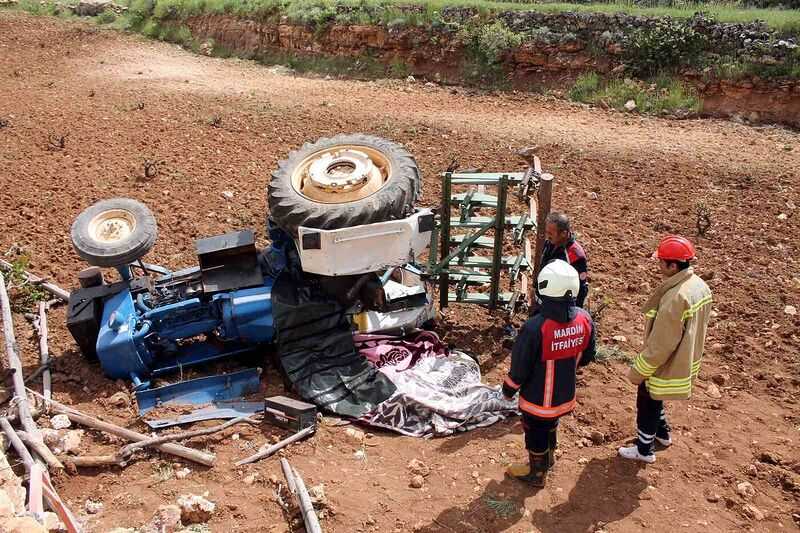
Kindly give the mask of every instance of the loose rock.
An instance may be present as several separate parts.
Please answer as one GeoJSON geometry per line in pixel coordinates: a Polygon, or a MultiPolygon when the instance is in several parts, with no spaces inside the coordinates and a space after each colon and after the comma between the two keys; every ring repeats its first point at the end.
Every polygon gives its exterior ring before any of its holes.
{"type": "Polygon", "coordinates": [[[188,476],[191,471],[189,468],[183,468],[183,469],[175,471],[175,477],[178,479],[184,479],[188,476]]]}
{"type": "Polygon", "coordinates": [[[98,502],[94,502],[87,499],[85,502],[84,508],[88,514],[96,514],[100,512],[103,508],[103,504],[98,502]]]}
{"type": "Polygon", "coordinates": [[[624,108],[628,111],[634,111],[637,107],[636,102],[633,100],[629,100],[624,104],[624,108]]]}
{"type": "Polygon", "coordinates": [[[415,458],[410,461],[407,466],[411,470],[413,474],[418,475],[425,477],[430,474],[430,469],[424,462],[420,461],[415,458]]]}
{"type": "Polygon", "coordinates": [[[752,485],[748,482],[742,482],[737,484],[737,491],[743,499],[748,500],[755,496],[755,491],[752,485]]]}
{"type": "Polygon", "coordinates": [[[721,394],[719,389],[716,385],[712,384],[707,387],[706,391],[705,391],[708,396],[712,398],[717,399],[721,398],[721,394]]]}
{"type": "Polygon", "coordinates": [[[410,486],[413,488],[422,488],[424,485],[425,481],[423,476],[421,475],[416,475],[411,478],[410,486]]]}
{"type": "Polygon", "coordinates": [[[790,305],[786,305],[788,306],[785,306],[784,311],[787,315],[793,316],[797,314],[797,310],[795,306],[790,305]]]}
{"type": "Polygon", "coordinates": [[[73,430],[68,432],[60,438],[55,448],[56,451],[62,453],[77,453],[80,447],[81,441],[84,431],[82,430],[73,430]]]}
{"type": "Polygon", "coordinates": [[[754,506],[750,504],[743,505],[743,512],[750,518],[755,520],[760,521],[764,520],[765,516],[763,512],[754,506]]]}
{"type": "Polygon", "coordinates": [[[63,414],[59,414],[52,417],[50,421],[50,424],[52,428],[57,430],[64,429],[71,427],[71,422],[67,415],[63,414]]]}
{"type": "Polygon", "coordinates": [[[202,496],[191,494],[180,496],[177,503],[181,511],[181,519],[183,523],[188,525],[207,522],[212,517],[215,510],[215,504],[208,500],[202,496]]]}
{"type": "Polygon", "coordinates": [[[183,525],[181,521],[182,510],[176,505],[162,505],[154,513],[150,523],[150,529],[160,532],[167,533],[173,533],[182,529],[183,525]]]}

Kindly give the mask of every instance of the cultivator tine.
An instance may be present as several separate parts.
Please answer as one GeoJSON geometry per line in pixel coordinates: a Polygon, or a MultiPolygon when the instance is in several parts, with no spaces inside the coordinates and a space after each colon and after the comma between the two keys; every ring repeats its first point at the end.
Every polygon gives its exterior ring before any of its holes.
{"type": "Polygon", "coordinates": [[[510,270],[510,285],[513,289],[513,287],[520,274],[521,268],[522,263],[524,258],[524,252],[519,252],[515,260],[513,265],[510,270]]]}
{"type": "Polygon", "coordinates": [[[460,221],[464,222],[473,214],[472,199],[476,191],[475,187],[469,187],[469,188],[464,198],[460,203],[459,207],[460,215],[460,221]]]}
{"type": "Polygon", "coordinates": [[[519,221],[513,230],[514,242],[517,245],[519,245],[523,238],[526,230],[526,223],[528,219],[528,212],[524,212],[520,217],[519,221]]]}

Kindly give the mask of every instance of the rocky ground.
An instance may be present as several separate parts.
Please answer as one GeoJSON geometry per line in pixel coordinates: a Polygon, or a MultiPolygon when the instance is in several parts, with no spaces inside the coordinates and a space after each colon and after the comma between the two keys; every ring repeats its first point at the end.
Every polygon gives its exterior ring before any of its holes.
{"type": "MultiPolygon", "coordinates": [[[[638,308],[659,279],[647,257],[662,235],[680,231],[698,243],[698,269],[714,291],[715,309],[704,365],[691,400],[667,405],[676,443],[649,466],[621,462],[615,449],[633,435],[635,390],[623,377],[627,366],[617,358],[587,367],[580,376],[579,408],[562,422],[560,456],[544,490],[535,492],[502,476],[506,465],[525,456],[518,419],[445,439],[421,440],[378,432],[365,443],[351,437],[335,419],[326,419],[315,437],[285,452],[310,485],[324,490],[323,527],[326,531],[635,531],[659,526],[682,531],[797,531],[800,518],[800,337],[796,307],[800,305],[798,135],[778,128],[753,128],[717,120],[674,121],[630,116],[514,94],[480,94],[453,88],[393,82],[357,82],[302,78],[247,62],[197,57],[170,45],[46,18],[0,13],[0,117],[7,119],[0,132],[0,254],[30,256],[30,269],[71,288],[82,265],[69,244],[70,223],[86,206],[102,198],[129,196],[146,201],[158,218],[161,236],[148,259],[175,268],[193,265],[195,238],[251,227],[264,245],[265,183],[277,160],[303,143],[340,132],[365,132],[392,138],[406,145],[417,158],[425,178],[422,205],[436,205],[440,192],[438,175],[457,152],[463,165],[500,170],[522,169],[511,148],[535,145],[546,170],[557,175],[554,206],[570,211],[590,257],[593,308],[607,304],[598,321],[600,344],[636,353],[643,328],[638,308]],[[702,200],[712,213],[712,225],[703,238],[696,235],[696,206],[702,200]],[[158,174],[144,178],[144,159],[158,162],[158,174]],[[65,136],[64,148],[56,148],[47,138],[65,136]],[[416,475],[424,477],[419,489],[409,486],[416,475]]],[[[276,458],[237,469],[232,464],[285,431],[242,426],[188,444],[218,454],[212,469],[153,454],[122,468],[68,470],[53,479],[58,491],[91,532],[146,526],[173,532],[179,523],[179,501],[194,510],[180,520],[194,531],[285,531],[288,527],[273,496],[275,481],[283,478],[276,458]]],[[[128,385],[106,379],[98,365],[85,362],[65,328],[64,307],[50,312],[51,349],[57,360],[53,378],[55,399],[141,432],[146,426],[118,394],[128,385]]],[[[487,383],[499,384],[509,364],[504,318],[470,308],[450,307],[437,328],[447,342],[479,354],[487,383]]],[[[109,453],[120,444],[89,429],[70,445],[82,455],[109,453]]],[[[27,374],[36,369],[37,344],[22,315],[14,317],[27,374]]],[[[282,392],[281,380],[273,369],[264,375],[263,393],[282,392]]]]}

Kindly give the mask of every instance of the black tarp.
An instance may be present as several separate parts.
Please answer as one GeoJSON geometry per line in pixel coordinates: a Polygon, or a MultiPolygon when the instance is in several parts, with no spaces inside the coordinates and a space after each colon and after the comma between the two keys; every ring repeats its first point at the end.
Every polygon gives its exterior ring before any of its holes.
{"type": "Polygon", "coordinates": [[[356,350],[349,322],[342,307],[330,297],[311,279],[284,272],[277,279],[272,289],[272,309],[277,337],[278,354],[286,372],[302,397],[324,409],[345,416],[360,417],[392,395],[396,389],[395,385],[384,375],[371,366],[356,350]]]}

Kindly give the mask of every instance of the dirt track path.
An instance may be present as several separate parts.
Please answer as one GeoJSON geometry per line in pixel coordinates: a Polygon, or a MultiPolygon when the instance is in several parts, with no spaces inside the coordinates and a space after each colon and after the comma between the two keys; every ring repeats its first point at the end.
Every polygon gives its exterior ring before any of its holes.
{"type": "MultiPolygon", "coordinates": [[[[695,203],[702,198],[713,211],[714,225],[700,244],[699,270],[710,278],[718,315],[712,326],[708,356],[693,400],[669,406],[677,442],[652,468],[623,464],[615,456],[615,448],[633,433],[633,393],[619,361],[587,368],[582,378],[579,410],[561,426],[562,457],[546,489],[535,494],[503,478],[503,464],[523,457],[519,424],[515,420],[445,440],[423,441],[383,434],[364,464],[352,457],[357,447],[339,427],[323,427],[314,441],[288,452],[310,484],[323,483],[336,513],[322,521],[327,531],[586,531],[590,526],[609,531],[634,531],[667,523],[682,531],[786,531],[796,527],[790,513],[798,513],[800,344],[797,318],[784,314],[784,305],[800,306],[797,215],[800,138],[794,133],[709,120],[679,122],[625,115],[518,95],[469,95],[466,91],[394,82],[357,82],[293,77],[248,62],[197,57],[169,45],[59,21],[0,13],[0,115],[11,119],[0,134],[0,254],[16,243],[32,257],[32,267],[69,287],[81,266],[68,241],[73,216],[99,198],[130,195],[149,203],[162,229],[151,259],[174,268],[193,264],[195,238],[253,227],[263,244],[264,189],[270,168],[291,149],[321,136],[358,131],[391,137],[405,144],[416,155],[425,176],[423,204],[436,204],[440,191],[437,176],[457,151],[463,165],[501,170],[521,168],[510,147],[536,145],[546,170],[558,176],[555,205],[569,210],[590,253],[593,287],[613,302],[598,324],[603,344],[622,334],[622,347],[635,353],[641,331],[637,308],[657,280],[645,257],[666,230],[694,236],[695,203]],[[407,464],[413,457],[426,462],[432,471],[423,490],[410,489],[407,464]],[[507,519],[485,508],[486,497],[512,500],[523,511],[507,519]],[[140,180],[143,157],[162,161],[159,177],[140,180]],[[65,150],[44,150],[48,134],[70,132],[65,150]],[[747,503],[737,494],[736,483],[750,481],[758,494],[747,503]],[[601,431],[605,442],[587,447],[576,444],[588,432],[601,431]],[[704,394],[713,378],[723,385],[720,400],[704,394]],[[748,503],[768,515],[757,523],[743,512],[748,503]],[[219,196],[224,189],[235,192],[232,201],[219,196]],[[209,125],[213,116],[221,117],[221,127],[209,125]],[[746,475],[749,464],[756,465],[756,476],[746,475]]],[[[157,460],[142,460],[120,471],[100,470],[57,478],[57,487],[75,510],[88,498],[107,504],[101,514],[86,518],[89,530],[146,524],[156,507],[188,492],[208,492],[220,509],[210,524],[213,531],[282,531],[283,520],[271,497],[270,475],[281,477],[277,462],[267,461],[238,473],[231,464],[246,453],[237,446],[266,441],[262,432],[243,428],[239,442],[221,437],[210,442],[220,461],[212,470],[195,469],[185,480],[156,478],[157,460]],[[257,471],[261,477],[252,485],[243,485],[243,477],[257,471]]],[[[56,397],[125,425],[140,424],[134,412],[110,407],[106,399],[118,389],[95,366],[85,364],[68,340],[62,309],[52,317],[54,353],[61,356],[62,371],[55,376],[56,397]]],[[[508,364],[500,318],[456,309],[445,318],[439,332],[457,346],[470,346],[485,359],[486,380],[498,384],[508,364]]],[[[85,436],[82,453],[100,453],[113,448],[101,436],[85,436]]],[[[31,371],[35,350],[22,319],[17,324],[31,371]]],[[[265,391],[280,392],[277,376],[269,374],[265,391]]]]}

